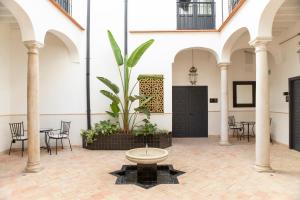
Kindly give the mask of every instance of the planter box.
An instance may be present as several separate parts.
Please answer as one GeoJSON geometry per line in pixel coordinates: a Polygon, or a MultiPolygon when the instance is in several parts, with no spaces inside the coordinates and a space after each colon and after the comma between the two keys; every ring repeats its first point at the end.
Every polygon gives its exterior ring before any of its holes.
{"type": "Polygon", "coordinates": [[[97,137],[97,140],[90,144],[86,143],[86,140],[83,136],[83,148],[85,148],[91,150],[127,150],[135,148],[145,147],[146,143],[146,139],[149,147],[162,148],[166,148],[172,146],[172,135],[171,133],[169,134],[160,134],[144,136],[135,136],[131,134],[115,134],[107,136],[102,136],[102,135],[97,137]]]}

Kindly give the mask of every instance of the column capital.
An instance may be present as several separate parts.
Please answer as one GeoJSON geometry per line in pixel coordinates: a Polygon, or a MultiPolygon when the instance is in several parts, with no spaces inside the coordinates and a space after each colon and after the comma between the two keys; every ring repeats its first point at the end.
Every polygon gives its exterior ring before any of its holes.
{"type": "Polygon", "coordinates": [[[257,48],[263,47],[266,48],[267,43],[271,42],[272,41],[272,37],[256,37],[255,39],[249,42],[249,45],[254,47],[257,48]]]}
{"type": "Polygon", "coordinates": [[[43,47],[43,44],[39,42],[34,40],[29,40],[31,41],[24,41],[24,45],[28,48],[28,50],[34,49],[38,49],[43,47]]]}
{"type": "Polygon", "coordinates": [[[232,64],[228,62],[221,62],[217,64],[217,68],[218,67],[222,70],[227,70],[227,68],[232,64]]]}

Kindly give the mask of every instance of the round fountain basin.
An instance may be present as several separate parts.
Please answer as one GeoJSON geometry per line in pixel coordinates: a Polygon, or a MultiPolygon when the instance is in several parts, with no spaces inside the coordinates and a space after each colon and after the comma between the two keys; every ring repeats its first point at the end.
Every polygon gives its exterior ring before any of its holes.
{"type": "Polygon", "coordinates": [[[163,149],[155,148],[135,148],[137,149],[133,149],[126,152],[126,158],[130,161],[139,164],[146,164],[144,165],[156,164],[163,161],[167,159],[168,155],[168,151],[163,149]]]}

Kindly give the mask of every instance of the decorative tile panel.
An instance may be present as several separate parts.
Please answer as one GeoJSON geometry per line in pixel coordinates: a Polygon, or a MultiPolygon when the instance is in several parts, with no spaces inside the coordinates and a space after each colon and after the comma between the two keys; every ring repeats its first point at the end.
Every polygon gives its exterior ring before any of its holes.
{"type": "Polygon", "coordinates": [[[146,106],[151,113],[163,113],[164,111],[164,86],[163,75],[141,75],[138,77],[139,83],[139,91],[140,95],[142,95],[151,96],[152,98],[146,105],[146,106]]]}

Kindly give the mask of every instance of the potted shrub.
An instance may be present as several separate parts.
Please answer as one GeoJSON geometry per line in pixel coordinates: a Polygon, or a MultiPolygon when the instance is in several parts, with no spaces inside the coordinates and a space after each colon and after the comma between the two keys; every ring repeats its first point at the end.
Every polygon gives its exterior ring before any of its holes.
{"type": "MultiPolygon", "coordinates": [[[[153,44],[154,40],[149,40],[137,47],[127,59],[127,55],[123,56],[119,47],[111,32],[108,30],[108,36],[116,62],[119,75],[122,85],[121,89],[114,83],[107,78],[103,77],[97,77],[98,80],[107,87],[107,90],[101,90],[100,93],[111,100],[110,109],[106,113],[113,118],[113,122],[109,120],[100,122],[91,130],[83,130],[81,134],[83,138],[83,147],[91,149],[128,149],[146,145],[145,142],[139,142],[141,137],[138,133],[145,129],[153,135],[155,132],[159,139],[159,132],[155,125],[150,132],[150,127],[154,125],[150,123],[150,113],[145,105],[150,101],[152,97],[141,95],[137,95],[133,94],[134,90],[138,83],[138,79],[132,87],[131,85],[131,75],[132,71],[148,48],[153,44]],[[137,123],[137,118],[139,113],[143,113],[145,115],[145,119],[137,123]],[[135,107],[137,101],[139,101],[139,105],[135,107]],[[144,126],[139,124],[144,122],[144,126]]],[[[168,133],[163,136],[168,136],[167,140],[170,140],[171,134],[168,133]]],[[[148,145],[160,147],[159,146],[159,142],[157,142],[158,145],[150,144],[148,145]]]]}

